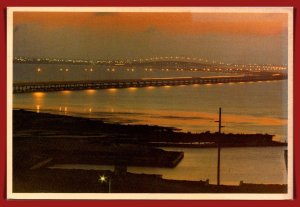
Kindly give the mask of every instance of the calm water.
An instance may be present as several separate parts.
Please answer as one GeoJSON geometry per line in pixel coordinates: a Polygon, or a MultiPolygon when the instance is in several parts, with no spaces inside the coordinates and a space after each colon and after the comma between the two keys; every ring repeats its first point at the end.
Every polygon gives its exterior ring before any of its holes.
{"type": "MultiPolygon", "coordinates": [[[[284,158],[284,152],[285,147],[264,147],[262,148],[225,148],[221,150],[221,184],[227,184],[238,185],[241,180],[247,183],[274,184],[287,184],[287,175],[284,158]]],[[[158,174],[164,175],[162,177],[168,179],[189,180],[204,180],[209,179],[210,183],[216,183],[217,157],[217,149],[204,149],[182,148],[164,148],[167,150],[185,151],[185,158],[173,169],[167,168],[133,167],[128,167],[129,172],[137,173],[158,174]]],[[[57,165],[53,168],[75,169],[98,170],[113,170],[113,166],[80,165],[57,165]]]]}
{"type": "MultiPolygon", "coordinates": [[[[222,107],[223,132],[244,133],[266,133],[275,135],[274,140],[287,141],[287,80],[262,82],[206,85],[175,86],[117,89],[71,91],[53,92],[46,93],[38,92],[13,95],[13,107],[29,109],[39,112],[47,112],[105,119],[108,122],[119,122],[129,124],[142,124],[159,125],[175,127],[184,131],[199,132],[208,131],[217,132],[218,107],[222,107]]],[[[284,147],[274,148],[227,148],[222,150],[222,171],[221,180],[225,183],[237,184],[241,180],[258,183],[286,183],[286,173],[283,155],[284,147]]],[[[164,71],[158,70],[146,71],[142,68],[132,71],[125,69],[117,69],[113,72],[107,68],[94,67],[92,72],[83,70],[91,68],[86,66],[48,65],[24,65],[16,64],[14,68],[14,82],[62,80],[95,79],[117,79],[151,77],[179,77],[206,76],[217,75],[212,73],[171,71],[164,71]],[[40,73],[35,72],[38,67],[42,69],[40,73]],[[68,68],[68,72],[59,70],[68,68]]],[[[185,157],[175,169],[130,167],[128,171],[163,174],[164,178],[177,179],[203,180],[210,179],[211,183],[215,183],[216,161],[216,149],[174,149],[185,151],[185,157]]],[[[101,166],[76,166],[80,168],[101,168],[101,166]]]]}
{"type": "Polygon", "coordinates": [[[285,91],[287,81],[276,81],[274,82],[246,83],[207,85],[178,86],[166,87],[133,88],[121,89],[92,90],[76,91],[68,91],[44,93],[38,92],[34,93],[16,94],[13,95],[13,102],[14,108],[24,108],[34,110],[41,112],[44,111],[97,118],[102,118],[107,120],[132,124],[136,123],[169,126],[176,127],[185,131],[200,132],[209,130],[213,132],[217,130],[217,125],[214,121],[218,119],[218,109],[221,105],[223,113],[222,119],[224,127],[223,132],[246,133],[267,133],[276,135],[274,139],[286,141],[287,117],[287,107],[285,91]]]}
{"type": "Polygon", "coordinates": [[[183,76],[188,77],[195,77],[218,75],[223,75],[222,73],[218,73],[206,72],[195,71],[196,68],[193,68],[192,71],[181,71],[182,68],[178,68],[179,71],[170,69],[166,67],[153,68],[147,67],[117,67],[93,65],[72,65],[62,64],[64,65],[56,64],[13,64],[13,78],[14,82],[27,82],[50,81],[54,80],[59,81],[88,80],[95,79],[99,80],[126,79],[144,78],[171,77],[179,77],[183,76]],[[36,71],[40,68],[40,72],[36,71]]]}

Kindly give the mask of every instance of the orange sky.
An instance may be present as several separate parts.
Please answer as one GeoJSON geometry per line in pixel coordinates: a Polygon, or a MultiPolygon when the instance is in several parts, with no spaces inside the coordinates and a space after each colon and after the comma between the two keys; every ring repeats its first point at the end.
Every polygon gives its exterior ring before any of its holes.
{"type": "Polygon", "coordinates": [[[91,29],[96,31],[100,28],[104,29],[109,32],[111,31],[130,32],[138,32],[150,29],[156,29],[162,32],[177,34],[185,33],[194,35],[206,33],[237,34],[245,35],[249,34],[254,35],[275,35],[285,31],[287,27],[287,14],[263,13],[177,13],[116,13],[104,12],[98,13],[76,12],[14,12],[14,25],[16,26],[22,24],[34,24],[46,27],[49,29],[62,28],[85,29],[91,29]]]}
{"type": "Polygon", "coordinates": [[[183,56],[200,57],[229,63],[274,64],[287,64],[287,31],[288,13],[239,13],[169,12],[88,12],[22,12],[13,12],[14,32],[14,56],[47,57],[101,59],[107,59],[130,58],[160,56],[183,56]]]}

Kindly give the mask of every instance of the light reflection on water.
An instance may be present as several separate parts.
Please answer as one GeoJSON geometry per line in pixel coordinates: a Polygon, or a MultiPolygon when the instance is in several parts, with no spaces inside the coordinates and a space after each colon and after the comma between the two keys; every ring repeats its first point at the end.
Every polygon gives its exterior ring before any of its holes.
{"type": "MultiPolygon", "coordinates": [[[[241,180],[246,183],[269,184],[287,184],[287,171],[285,167],[284,155],[283,155],[285,147],[252,147],[250,148],[223,148],[221,151],[221,184],[225,184],[238,185],[241,180]]],[[[131,166],[128,167],[128,171],[135,173],[158,174],[163,175],[163,178],[167,179],[188,180],[194,180],[196,181],[209,179],[210,183],[215,184],[216,182],[217,158],[217,149],[213,148],[195,149],[197,148],[164,148],[165,150],[184,151],[185,155],[182,161],[174,168],[135,167],[131,166]]],[[[54,168],[74,169],[97,170],[114,170],[113,166],[92,165],[70,164],[71,165],[66,164],[62,165],[55,165],[54,168]]]]}
{"type": "Polygon", "coordinates": [[[196,87],[193,85],[183,86],[153,87],[139,88],[133,87],[125,89],[120,89],[114,88],[102,90],[94,90],[51,92],[47,93],[39,92],[24,94],[13,94],[13,101],[14,108],[24,108],[36,110],[38,105],[39,112],[45,111],[98,118],[108,118],[114,121],[133,123],[169,126],[176,127],[185,131],[200,132],[209,130],[213,132],[217,130],[217,125],[213,122],[217,119],[218,108],[222,106],[223,116],[224,132],[243,133],[267,133],[276,135],[275,139],[285,141],[286,137],[287,114],[286,81],[277,81],[273,82],[267,82],[238,84],[221,84],[203,85],[196,87]]]}
{"type": "MultiPolygon", "coordinates": [[[[287,81],[256,82],[242,83],[190,85],[155,87],[118,89],[114,88],[103,90],[94,90],[51,92],[49,93],[39,92],[13,95],[13,107],[29,109],[38,112],[48,112],[69,115],[74,115],[95,118],[102,118],[123,123],[134,124],[144,124],[170,126],[192,132],[217,131],[217,125],[215,121],[218,117],[218,108],[222,106],[224,132],[243,133],[263,133],[276,134],[275,139],[285,141],[287,132],[287,81]]],[[[283,156],[283,147],[264,148],[227,148],[221,150],[221,184],[237,184],[241,181],[252,183],[286,183],[286,171],[283,156]]],[[[180,150],[185,152],[185,156],[181,163],[174,169],[163,168],[129,167],[130,172],[157,174],[163,174],[164,178],[174,179],[203,180],[210,179],[210,183],[216,183],[216,149],[182,149],[166,148],[170,150],[180,150]]],[[[132,68],[121,71],[117,70],[101,72],[99,68],[95,68],[91,71],[86,71],[77,66],[82,72],[80,77],[87,80],[92,78],[103,79],[116,79],[150,77],[165,77],[166,73],[170,76],[193,76],[201,74],[196,72],[164,71],[165,75],[155,70],[141,72],[132,68]]],[[[58,75],[53,72],[53,65],[45,65],[37,78],[35,69],[30,71],[31,64],[17,66],[21,70],[14,70],[14,81],[38,81],[57,80],[57,76],[64,80],[74,80],[78,75],[73,67],[67,72],[58,70],[58,75]]],[[[65,168],[70,167],[89,169],[112,169],[112,166],[92,166],[75,165],[71,166],[56,166],[65,168]]]]}

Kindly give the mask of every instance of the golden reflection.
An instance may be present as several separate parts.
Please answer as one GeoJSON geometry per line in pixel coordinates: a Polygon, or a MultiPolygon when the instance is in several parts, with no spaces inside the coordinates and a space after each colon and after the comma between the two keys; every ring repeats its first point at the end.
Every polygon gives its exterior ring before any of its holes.
{"type": "Polygon", "coordinates": [[[96,91],[95,89],[88,89],[84,91],[89,95],[93,95],[96,91]]]}
{"type": "Polygon", "coordinates": [[[34,101],[34,102],[36,106],[40,106],[42,105],[44,101],[44,96],[47,95],[43,92],[36,92],[32,93],[32,94],[34,101]]]}
{"type": "Polygon", "coordinates": [[[33,95],[35,98],[43,98],[45,95],[45,93],[43,92],[34,92],[33,95]]]}
{"type": "Polygon", "coordinates": [[[137,87],[129,87],[128,90],[131,91],[136,91],[137,89],[137,87]]]}
{"type": "MultiPolygon", "coordinates": [[[[142,120],[137,122],[140,124],[145,124],[145,123],[153,125],[169,126],[174,125],[179,125],[186,126],[186,118],[193,117],[200,117],[203,119],[190,119],[189,121],[189,125],[199,126],[208,124],[208,120],[214,120],[217,116],[217,114],[211,113],[199,112],[177,111],[167,112],[169,111],[152,110],[148,110],[146,114],[151,114],[155,116],[144,116],[142,120]],[[163,118],[171,116],[182,117],[184,119],[177,119],[163,118]]],[[[270,117],[259,117],[247,115],[224,114],[223,118],[229,123],[235,124],[246,123],[250,123],[254,125],[269,126],[287,126],[287,119],[282,119],[270,117]]],[[[189,130],[194,131],[194,127],[189,130]]],[[[133,111],[131,110],[129,111],[133,114],[133,111]]],[[[135,111],[136,113],[140,111],[135,111]]]]}
{"type": "Polygon", "coordinates": [[[40,111],[40,105],[36,105],[36,112],[39,113],[40,111]]]}
{"type": "Polygon", "coordinates": [[[89,112],[91,113],[92,112],[92,108],[89,108],[89,112]]]}
{"type": "Polygon", "coordinates": [[[170,88],[172,87],[168,85],[166,85],[162,87],[166,88],[170,88]]]}
{"type": "Polygon", "coordinates": [[[59,111],[61,112],[62,111],[62,107],[59,107],[59,111]]]}
{"type": "Polygon", "coordinates": [[[191,86],[195,87],[199,87],[201,85],[197,84],[194,84],[191,86]]]}
{"type": "Polygon", "coordinates": [[[151,90],[155,88],[154,86],[149,86],[145,88],[151,90]]]}
{"type": "Polygon", "coordinates": [[[111,88],[109,89],[106,90],[110,93],[113,93],[117,92],[118,89],[116,88],[111,88]]]}
{"type": "Polygon", "coordinates": [[[71,93],[71,91],[69,90],[65,90],[61,92],[63,95],[66,95],[71,93]]]}
{"type": "Polygon", "coordinates": [[[67,114],[68,110],[68,107],[64,107],[64,114],[67,114]]]}
{"type": "Polygon", "coordinates": [[[116,112],[115,111],[114,108],[111,108],[110,111],[112,113],[116,112]]]}

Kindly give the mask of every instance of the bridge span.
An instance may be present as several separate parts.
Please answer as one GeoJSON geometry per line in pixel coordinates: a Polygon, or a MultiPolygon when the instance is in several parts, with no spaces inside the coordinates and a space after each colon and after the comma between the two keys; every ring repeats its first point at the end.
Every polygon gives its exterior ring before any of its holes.
{"type": "Polygon", "coordinates": [[[138,87],[159,86],[191,85],[194,84],[211,84],[224,83],[247,82],[267,81],[280,80],[287,79],[287,75],[283,73],[277,74],[273,74],[269,74],[257,75],[249,75],[227,76],[220,76],[198,77],[183,77],[161,78],[148,78],[134,79],[112,80],[100,80],[66,81],[35,82],[17,83],[13,83],[13,93],[41,92],[61,91],[66,90],[74,90],[97,89],[120,88],[138,87]]]}

